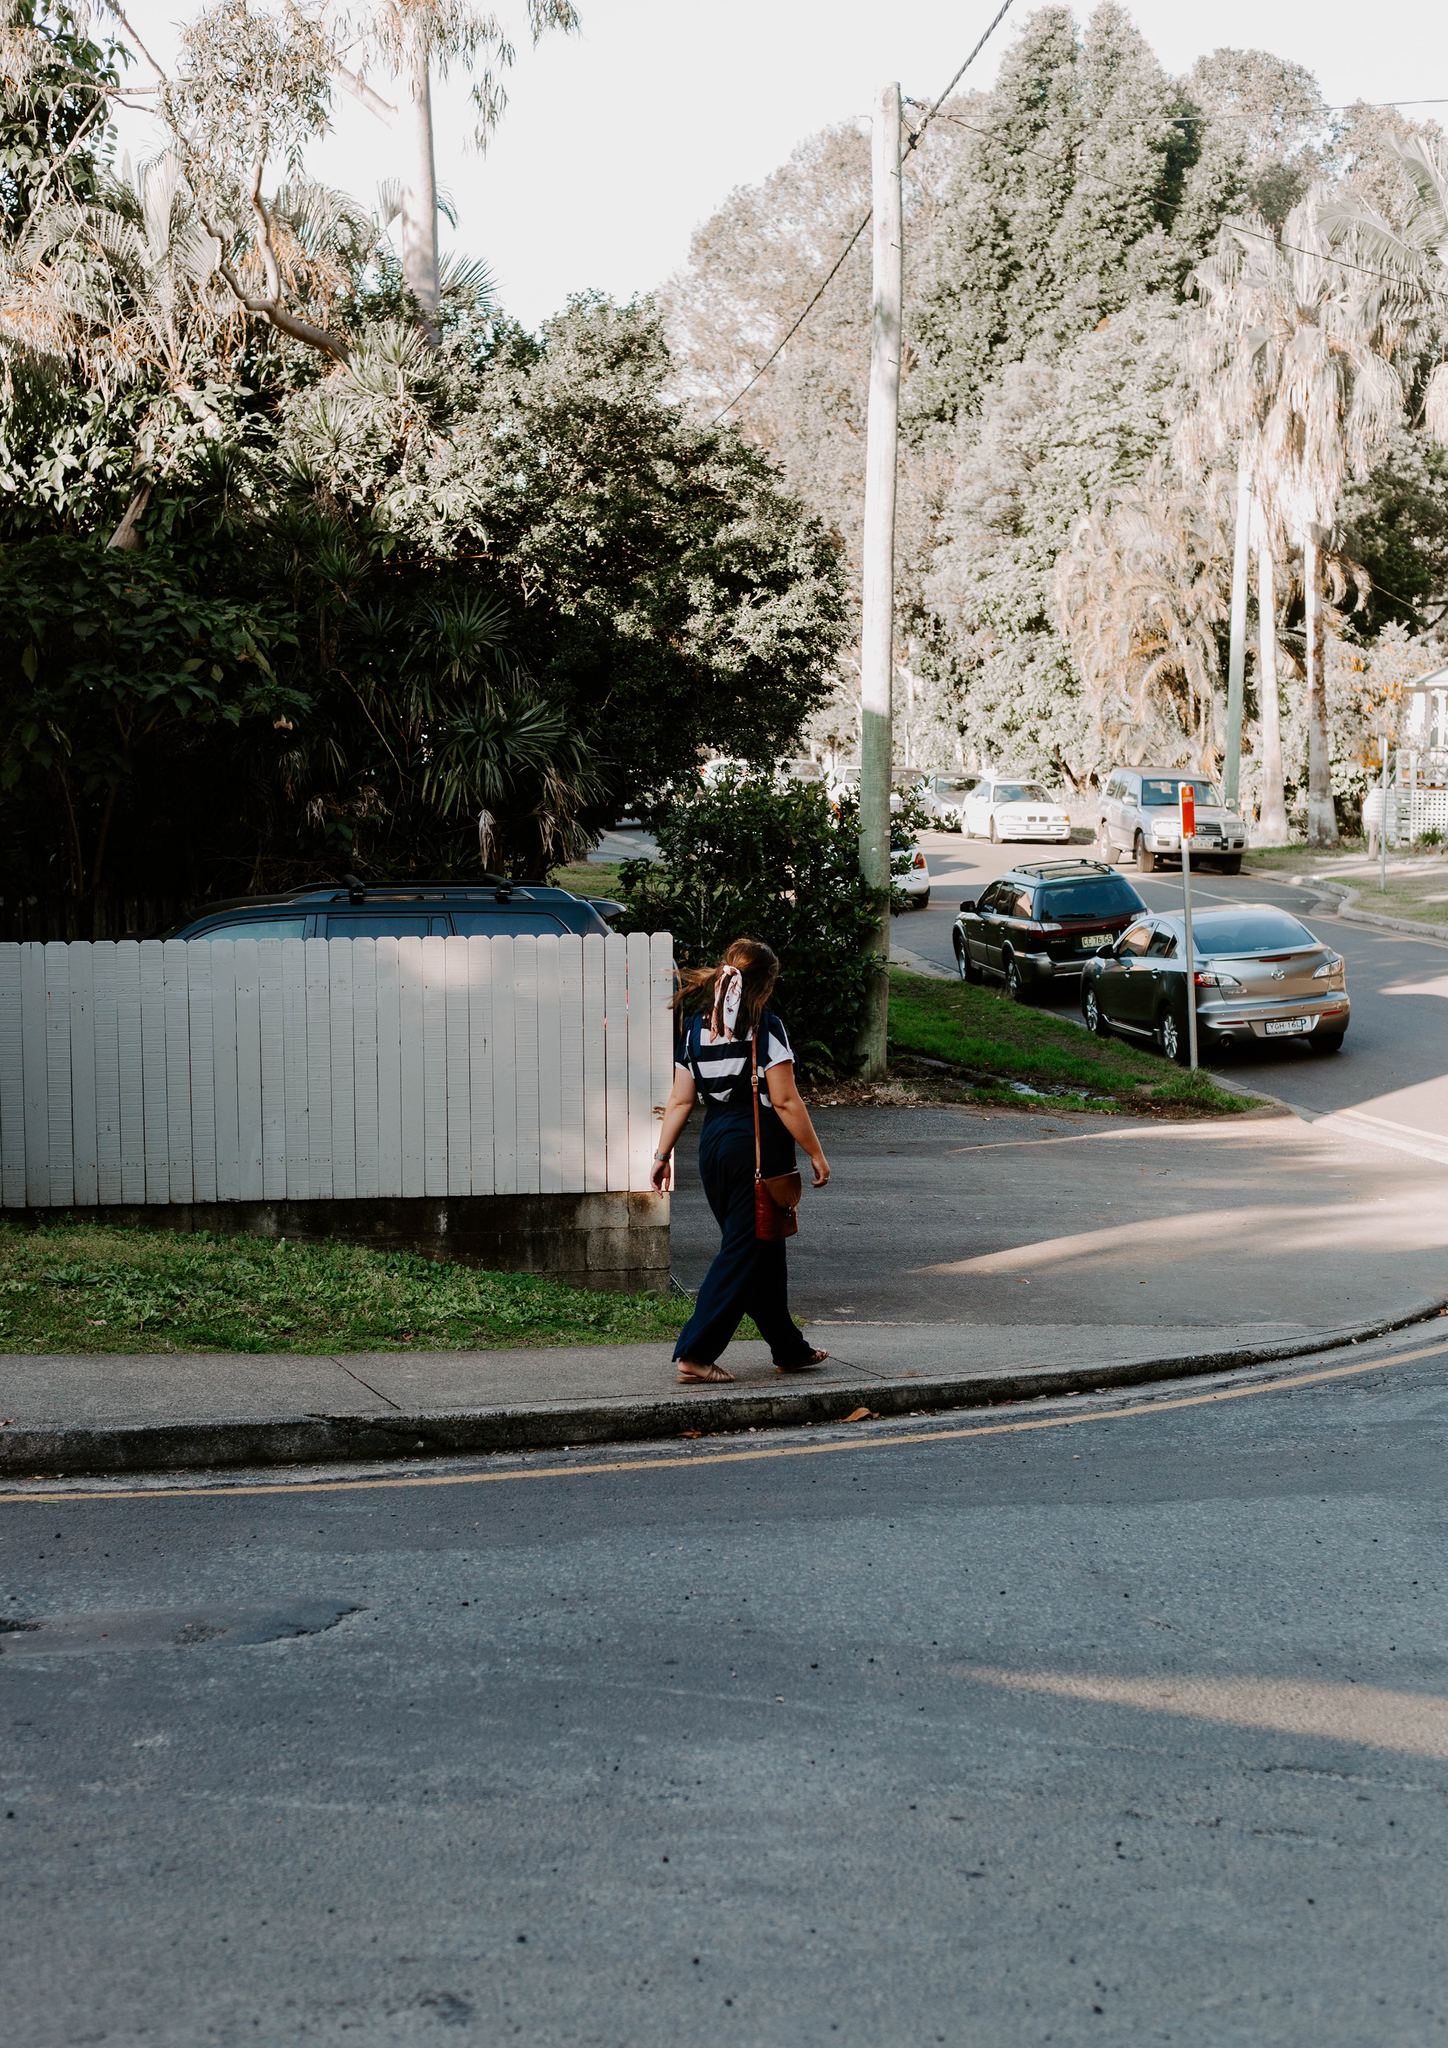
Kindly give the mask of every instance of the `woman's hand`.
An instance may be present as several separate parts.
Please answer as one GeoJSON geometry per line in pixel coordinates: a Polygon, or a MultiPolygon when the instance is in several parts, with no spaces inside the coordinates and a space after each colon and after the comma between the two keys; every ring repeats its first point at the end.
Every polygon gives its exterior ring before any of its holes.
{"type": "Polygon", "coordinates": [[[813,1186],[817,1188],[827,1184],[831,1176],[830,1165],[821,1150],[810,1154],[813,1171],[813,1186]]]}
{"type": "Polygon", "coordinates": [[[650,1177],[653,1190],[658,1194],[667,1193],[671,1182],[674,1146],[686,1124],[697,1097],[696,1085],[690,1070],[676,1066],[673,1087],[661,1121],[650,1177]]]}

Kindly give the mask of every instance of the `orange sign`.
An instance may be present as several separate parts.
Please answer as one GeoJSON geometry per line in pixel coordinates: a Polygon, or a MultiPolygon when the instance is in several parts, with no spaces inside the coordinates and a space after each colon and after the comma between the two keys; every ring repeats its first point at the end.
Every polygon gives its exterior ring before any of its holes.
{"type": "Polygon", "coordinates": [[[1180,823],[1181,836],[1183,840],[1193,839],[1195,835],[1195,794],[1193,785],[1185,783],[1179,785],[1180,823]]]}

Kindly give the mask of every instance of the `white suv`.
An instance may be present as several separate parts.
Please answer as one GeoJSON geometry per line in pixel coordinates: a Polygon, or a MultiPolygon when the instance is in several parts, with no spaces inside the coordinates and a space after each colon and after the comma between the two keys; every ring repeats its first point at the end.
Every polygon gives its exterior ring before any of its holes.
{"type": "Polygon", "coordinates": [[[1120,769],[1113,771],[1103,788],[1097,832],[1097,848],[1100,859],[1113,863],[1125,853],[1133,855],[1138,872],[1152,873],[1164,858],[1181,859],[1179,792],[1185,782],[1195,789],[1196,825],[1191,849],[1195,859],[1211,859],[1224,873],[1238,874],[1248,831],[1242,817],[1225,805],[1220,792],[1209,779],[1172,770],[1120,769]]]}

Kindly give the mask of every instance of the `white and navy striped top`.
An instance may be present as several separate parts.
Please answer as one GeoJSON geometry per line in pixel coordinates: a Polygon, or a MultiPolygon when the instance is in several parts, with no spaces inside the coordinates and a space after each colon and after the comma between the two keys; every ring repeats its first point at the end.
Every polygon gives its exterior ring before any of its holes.
{"type": "MultiPolygon", "coordinates": [[[[698,1014],[690,1020],[676,1055],[677,1068],[691,1074],[707,1110],[728,1105],[738,1089],[736,1108],[753,1110],[747,1086],[750,1036],[713,1041],[708,1019],[698,1014]]],[[[774,1013],[767,1012],[762,1016],[759,1036],[761,1072],[760,1108],[770,1108],[766,1070],[794,1059],[784,1022],[774,1013]]]]}

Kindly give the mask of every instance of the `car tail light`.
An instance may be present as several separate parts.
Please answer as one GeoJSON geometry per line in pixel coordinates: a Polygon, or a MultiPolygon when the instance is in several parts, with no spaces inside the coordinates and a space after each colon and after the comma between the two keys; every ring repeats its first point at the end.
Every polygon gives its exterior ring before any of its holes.
{"type": "Polygon", "coordinates": [[[1334,953],[1322,964],[1315,970],[1313,978],[1318,979],[1327,979],[1342,974],[1344,967],[1343,957],[1334,953]]]}
{"type": "Polygon", "coordinates": [[[1241,990],[1244,986],[1237,978],[1229,974],[1211,970],[1197,970],[1194,976],[1195,984],[1199,987],[1215,988],[1233,990],[1241,990]]]}
{"type": "Polygon", "coordinates": [[[912,867],[915,869],[923,869],[927,866],[926,858],[923,853],[917,850],[914,855],[912,861],[912,867]]]}

